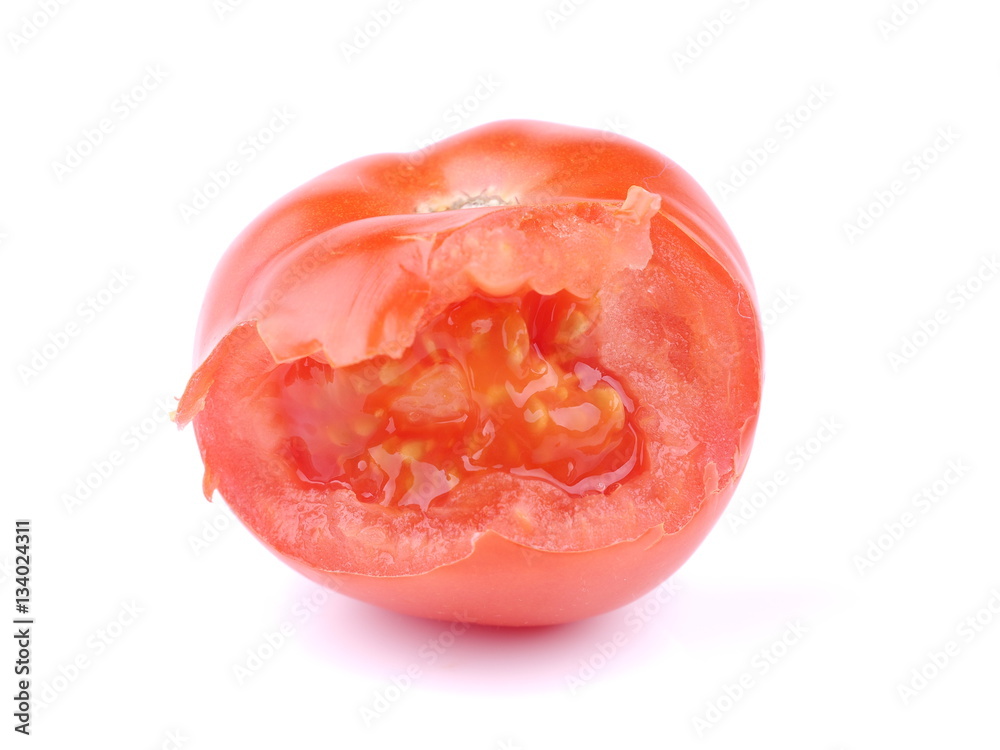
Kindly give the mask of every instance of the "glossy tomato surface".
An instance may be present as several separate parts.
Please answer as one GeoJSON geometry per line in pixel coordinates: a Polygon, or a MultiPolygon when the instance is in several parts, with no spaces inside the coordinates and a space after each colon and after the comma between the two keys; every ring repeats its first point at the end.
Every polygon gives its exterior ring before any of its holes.
{"type": "Polygon", "coordinates": [[[177,422],[193,422],[205,467],[204,494],[220,493],[245,525],[280,558],[312,579],[356,598],[412,615],[502,625],[539,625],[571,621],[625,605],[665,580],[690,556],[726,507],[746,464],[758,414],[762,372],[761,330],[752,284],[743,254],[716,208],[689,176],[667,158],[639,143],[608,133],[534,121],[503,121],[470,130],[416,153],[374,155],[331,169],[273,204],[234,241],[212,279],[197,331],[196,368],[178,407],[177,422]]]}

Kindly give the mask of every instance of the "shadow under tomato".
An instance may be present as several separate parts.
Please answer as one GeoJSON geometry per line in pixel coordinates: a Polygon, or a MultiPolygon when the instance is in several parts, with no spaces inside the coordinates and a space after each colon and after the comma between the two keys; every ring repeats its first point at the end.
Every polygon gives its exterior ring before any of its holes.
{"type": "Polygon", "coordinates": [[[310,650],[333,665],[370,676],[392,677],[415,667],[420,673],[422,683],[437,689],[499,693],[565,689],[569,676],[577,673],[581,660],[589,660],[601,644],[624,640],[615,650],[614,667],[623,668],[645,650],[639,639],[656,638],[655,630],[662,630],[672,617],[671,602],[666,602],[655,617],[657,627],[637,627],[629,618],[634,605],[573,623],[548,626],[513,628],[444,622],[399,614],[334,594],[299,632],[310,650]]]}
{"type": "Polygon", "coordinates": [[[298,631],[306,649],[335,668],[386,680],[416,668],[421,685],[442,691],[501,693],[566,689],[592,665],[598,680],[658,661],[668,675],[671,659],[708,655],[745,639],[773,637],[789,618],[811,618],[843,598],[825,586],[792,585],[758,589],[742,585],[688,587],[682,581],[675,592],[662,596],[652,594],[617,610],[578,622],[543,627],[511,628],[442,622],[399,614],[332,593],[316,614],[298,631]]]}

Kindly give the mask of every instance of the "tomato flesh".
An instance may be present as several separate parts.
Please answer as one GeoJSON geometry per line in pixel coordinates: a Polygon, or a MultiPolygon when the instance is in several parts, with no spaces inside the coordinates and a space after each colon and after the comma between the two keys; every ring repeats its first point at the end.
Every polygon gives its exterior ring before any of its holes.
{"type": "Polygon", "coordinates": [[[642,437],[632,418],[634,403],[618,380],[597,365],[593,323],[598,311],[597,300],[581,300],[565,292],[545,296],[531,290],[522,296],[497,298],[478,294],[445,309],[424,327],[400,359],[380,358],[337,369],[312,356],[277,366],[260,394],[268,399],[285,433],[285,458],[303,483],[349,486],[361,502],[425,511],[433,504],[447,503],[448,493],[470,474],[496,469],[549,482],[574,495],[611,491],[642,464],[642,437]]]}

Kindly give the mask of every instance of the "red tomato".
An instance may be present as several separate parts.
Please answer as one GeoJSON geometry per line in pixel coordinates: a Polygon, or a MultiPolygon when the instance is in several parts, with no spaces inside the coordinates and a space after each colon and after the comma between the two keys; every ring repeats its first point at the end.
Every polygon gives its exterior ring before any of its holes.
{"type": "Polygon", "coordinates": [[[245,525],[278,556],[310,578],[359,599],[412,615],[503,625],[541,625],[575,620],[625,605],[662,582],[690,556],[723,511],[744,469],[756,424],[761,388],[761,332],[752,283],[738,244],[705,193],[672,161],[634,141],[591,130],[530,121],[505,121],[466,131],[413,155],[382,154],[350,162],[312,180],[271,206],[236,239],[215,272],[200,319],[194,373],[179,404],[177,422],[193,421],[205,468],[204,493],[218,490],[245,525]]]}

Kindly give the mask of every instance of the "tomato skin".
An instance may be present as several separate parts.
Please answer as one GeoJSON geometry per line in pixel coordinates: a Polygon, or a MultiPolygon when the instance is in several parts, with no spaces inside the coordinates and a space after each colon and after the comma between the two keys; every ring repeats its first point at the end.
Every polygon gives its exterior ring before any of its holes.
{"type": "Polygon", "coordinates": [[[460,561],[438,567],[421,575],[377,577],[318,570],[299,559],[275,552],[288,564],[313,581],[354,598],[408,615],[483,624],[526,627],[565,623],[592,616],[629,604],[667,579],[688,559],[718,519],[736,487],[732,484],[725,492],[709,497],[696,514],[680,531],[664,535],[662,527],[651,528],[637,539],[585,552],[550,552],[520,545],[490,531],[477,540],[474,552],[460,561]]]}
{"type": "MultiPolygon", "coordinates": [[[[200,320],[196,344],[196,370],[178,408],[178,423],[193,421],[206,468],[205,495],[218,489],[247,528],[284,561],[312,579],[355,598],[412,615],[502,625],[527,626],[572,621],[625,605],[666,579],[689,558],[722,513],[746,464],[756,424],[761,384],[762,335],[747,263],[730,231],[707,196],[684,171],[658,153],[632,141],[578,128],[527,121],[511,121],[482,126],[439,143],[414,158],[394,153],[363,158],[327,172],[286,196],[256,219],[233,243],[214,275],[200,320]],[[400,572],[334,566],[325,531],[312,534],[326,541],[303,541],[303,528],[286,534],[294,508],[315,508],[315,493],[261,489],[279,480],[247,459],[249,445],[234,438],[245,375],[316,351],[320,344],[352,363],[380,353],[385,340],[409,325],[432,293],[422,285],[420,247],[391,245],[411,227],[442,237],[478,236],[476,227],[502,224],[520,209],[504,206],[443,210],[457,195],[516,196],[528,222],[541,215],[543,222],[585,215],[606,224],[636,184],[656,200],[658,210],[646,219],[656,272],[674,267],[662,258],[679,248],[699,261],[704,277],[727,295],[715,301],[725,309],[705,324],[710,348],[715,326],[728,326],[726,360],[714,377],[733,381],[725,409],[717,409],[697,427],[711,453],[692,485],[664,492],[664,521],[607,523],[590,547],[576,539],[533,543],[529,538],[487,528],[449,547],[438,563],[400,572]],[[332,246],[364,247],[362,257],[405,269],[368,334],[344,338],[344,320],[331,327],[321,316],[344,314],[337,307],[316,313],[317,292],[347,290],[357,281],[327,263],[332,246]],[[318,259],[319,268],[286,289],[295,254],[318,259]],[[314,248],[317,235],[332,239],[314,248]]],[[[682,375],[694,367],[680,341],[670,351],[671,363],[682,375]]]]}

